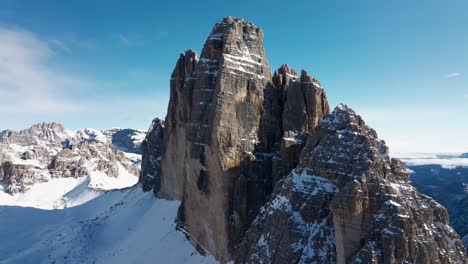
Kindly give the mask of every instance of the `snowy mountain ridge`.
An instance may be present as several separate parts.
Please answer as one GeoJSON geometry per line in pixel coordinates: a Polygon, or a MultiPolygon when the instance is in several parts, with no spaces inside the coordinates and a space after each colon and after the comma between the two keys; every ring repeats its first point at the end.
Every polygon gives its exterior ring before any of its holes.
{"type": "Polygon", "coordinates": [[[100,131],[93,129],[86,129],[73,132],[58,123],[40,123],[18,132],[7,130],[0,132],[0,174],[1,204],[10,205],[31,206],[50,209],[77,205],[87,201],[109,190],[124,188],[134,185],[138,180],[141,155],[134,152],[135,148],[139,148],[140,140],[146,132],[128,129],[116,129],[100,131]],[[131,146],[127,150],[132,152],[123,152],[115,145],[124,146],[131,146]],[[120,132],[120,137],[113,137],[120,132]],[[120,131],[126,131],[123,135],[120,131]],[[126,139],[124,135],[129,135],[126,139]]]}

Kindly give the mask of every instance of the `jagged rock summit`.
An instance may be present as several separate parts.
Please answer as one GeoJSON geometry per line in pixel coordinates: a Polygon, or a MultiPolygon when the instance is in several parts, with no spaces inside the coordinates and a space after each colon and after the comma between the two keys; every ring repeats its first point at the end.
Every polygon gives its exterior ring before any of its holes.
{"type": "Polygon", "coordinates": [[[251,226],[238,252],[237,263],[466,263],[465,251],[457,234],[448,224],[448,216],[446,210],[432,199],[419,193],[409,183],[409,173],[401,161],[389,158],[388,149],[383,141],[379,140],[375,131],[367,126],[355,112],[344,105],[340,105],[316,127],[303,152],[304,156],[299,166],[279,183],[268,203],[263,206],[260,213],[251,226]]]}
{"type": "Polygon", "coordinates": [[[263,46],[263,31],[253,24],[237,18],[228,17],[216,24],[207,39],[199,59],[193,49],[181,54],[171,77],[168,112],[164,122],[155,120],[143,144],[143,159],[141,179],[145,191],[153,190],[157,196],[182,201],[177,218],[178,228],[183,230],[200,250],[206,250],[223,263],[234,260],[238,263],[339,263],[351,262],[398,263],[405,261],[428,263],[432,258],[444,263],[463,263],[465,254],[459,238],[448,225],[446,210],[431,199],[416,192],[408,183],[408,174],[401,161],[389,159],[387,147],[357,114],[343,104],[337,107],[330,116],[326,94],[319,82],[304,70],[299,74],[285,63],[272,75],[263,46]]]}

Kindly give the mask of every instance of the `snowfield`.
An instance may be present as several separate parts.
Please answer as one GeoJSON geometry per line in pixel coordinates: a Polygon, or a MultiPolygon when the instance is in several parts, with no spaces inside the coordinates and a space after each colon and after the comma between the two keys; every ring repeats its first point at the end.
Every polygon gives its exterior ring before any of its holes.
{"type": "Polygon", "coordinates": [[[30,207],[42,209],[61,209],[80,205],[101,195],[110,190],[127,188],[135,185],[138,181],[137,177],[122,169],[118,178],[109,177],[101,172],[94,172],[89,176],[77,178],[70,177],[66,178],[53,178],[46,182],[40,182],[33,185],[29,190],[24,193],[16,193],[13,195],[3,191],[3,186],[0,186],[0,206],[13,206],[30,207]]]}
{"type": "Polygon", "coordinates": [[[5,205],[5,197],[1,195],[0,199],[4,205],[0,206],[0,263],[156,263],[217,263],[211,255],[203,256],[198,253],[182,232],[176,230],[175,219],[180,202],[157,199],[152,193],[143,193],[138,185],[125,189],[105,192],[93,191],[87,187],[89,178],[81,179],[74,183],[72,179],[63,179],[35,185],[30,191],[17,198],[18,206],[5,205]],[[57,198],[63,197],[66,201],[60,206],[61,210],[44,210],[52,209],[45,204],[52,201],[57,202],[57,198]],[[70,190],[65,193],[55,192],[63,187],[70,190]],[[21,206],[34,205],[45,209],[21,206]],[[40,184],[48,184],[47,189],[40,184]],[[76,206],[83,201],[87,202],[76,206]]]}

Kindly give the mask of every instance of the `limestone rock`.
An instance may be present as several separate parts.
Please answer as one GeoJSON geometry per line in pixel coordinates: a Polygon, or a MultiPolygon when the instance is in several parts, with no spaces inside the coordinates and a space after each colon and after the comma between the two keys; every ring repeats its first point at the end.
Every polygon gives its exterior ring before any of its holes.
{"type": "Polygon", "coordinates": [[[383,141],[379,140],[375,131],[367,126],[359,115],[344,105],[340,105],[315,128],[304,149],[300,165],[285,178],[278,183],[270,200],[262,208],[260,213],[251,226],[237,252],[236,263],[447,263],[466,263],[466,254],[459,237],[448,224],[448,218],[446,210],[432,199],[419,193],[409,183],[409,174],[403,163],[398,160],[389,158],[388,149],[383,141]]]}

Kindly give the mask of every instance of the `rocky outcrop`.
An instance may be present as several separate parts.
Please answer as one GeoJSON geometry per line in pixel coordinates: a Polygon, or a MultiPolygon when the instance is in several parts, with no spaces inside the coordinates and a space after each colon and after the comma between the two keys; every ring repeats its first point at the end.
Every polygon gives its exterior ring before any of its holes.
{"type": "Polygon", "coordinates": [[[379,140],[375,131],[367,126],[356,113],[344,105],[340,105],[315,128],[303,152],[303,158],[299,166],[291,173],[279,182],[271,198],[262,208],[259,215],[252,224],[237,252],[237,263],[466,263],[466,255],[459,237],[448,224],[448,218],[446,210],[432,199],[419,193],[409,183],[409,174],[403,163],[398,160],[389,158],[388,149],[383,141],[379,140]]]}
{"type": "Polygon", "coordinates": [[[155,191],[159,197],[182,200],[178,221],[179,228],[186,230],[194,243],[202,246],[222,262],[231,261],[235,245],[242,240],[243,235],[272,191],[275,183],[297,165],[307,135],[329,110],[325,93],[317,80],[303,71],[299,75],[285,64],[272,77],[263,46],[263,31],[252,23],[229,17],[215,25],[203,48],[200,59],[192,49],[181,54],[171,77],[171,90],[167,116],[165,120],[162,152],[160,184],[155,184],[155,191]]]}
{"type": "Polygon", "coordinates": [[[468,158],[468,153],[464,153],[459,156],[462,158],[468,158]]]}
{"type": "Polygon", "coordinates": [[[142,184],[143,191],[158,190],[160,185],[161,177],[161,158],[163,142],[163,121],[157,118],[153,120],[153,121],[144,140],[143,141],[141,146],[142,152],[142,163],[141,168],[140,181],[142,184]]]}
{"type": "MultiPolygon", "coordinates": [[[[4,190],[9,193],[25,192],[35,183],[47,181],[53,178],[64,177],[79,177],[97,174],[116,178],[123,173],[128,174],[139,175],[139,155],[125,153],[119,150],[99,131],[87,129],[74,133],[65,129],[60,123],[41,123],[19,132],[7,130],[0,133],[0,183],[4,186],[4,190]]],[[[100,186],[95,186],[96,190],[100,186]]]]}

